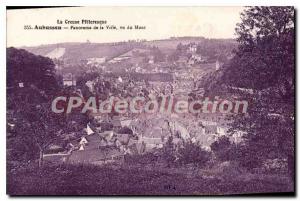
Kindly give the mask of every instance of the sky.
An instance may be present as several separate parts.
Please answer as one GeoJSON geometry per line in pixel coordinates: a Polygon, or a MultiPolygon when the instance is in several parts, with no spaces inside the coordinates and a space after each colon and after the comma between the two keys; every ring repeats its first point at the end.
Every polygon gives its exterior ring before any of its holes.
{"type": "MultiPolygon", "coordinates": [[[[170,37],[191,36],[202,36],[208,38],[235,38],[234,31],[237,23],[240,22],[240,14],[244,8],[240,7],[74,7],[72,8],[51,8],[33,9],[7,10],[7,47],[33,46],[66,42],[85,42],[87,41],[100,43],[107,42],[116,42],[137,39],[155,40],[160,39],[165,39],[170,37]],[[71,30],[71,24],[65,24],[65,20],[71,21],[82,20],[82,19],[91,20],[104,21],[108,22],[104,26],[104,30],[71,30]],[[36,25],[69,27],[68,29],[56,30],[47,30],[23,29],[29,25],[34,28],[36,25]],[[138,30],[131,29],[127,29],[128,26],[136,26],[134,25],[144,26],[147,28],[138,30]],[[106,29],[106,25],[115,25],[118,29],[116,30],[106,29]],[[61,20],[63,24],[58,24],[56,20],[61,20]],[[124,26],[126,30],[121,30],[119,26],[124,26]]],[[[78,24],[72,26],[88,26],[86,25],[78,24]]],[[[88,25],[92,27],[95,25],[88,25]]]]}

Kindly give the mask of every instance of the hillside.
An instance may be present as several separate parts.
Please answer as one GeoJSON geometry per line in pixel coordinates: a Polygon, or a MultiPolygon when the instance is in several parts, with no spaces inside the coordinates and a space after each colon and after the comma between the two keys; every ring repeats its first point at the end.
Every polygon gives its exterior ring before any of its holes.
{"type": "Polygon", "coordinates": [[[51,58],[62,59],[69,61],[71,63],[76,63],[81,60],[89,58],[100,57],[112,58],[119,55],[124,53],[132,49],[132,45],[128,43],[109,44],[93,43],[60,43],[58,44],[54,44],[37,46],[33,47],[21,47],[24,49],[37,55],[48,56],[51,58]]]}
{"type": "Polygon", "coordinates": [[[173,37],[169,39],[160,40],[156,40],[150,41],[145,42],[146,45],[151,46],[155,46],[159,48],[162,52],[167,53],[168,53],[172,50],[176,49],[179,44],[186,45],[191,44],[189,43],[202,44],[209,44],[213,46],[215,46],[215,44],[219,44],[217,45],[223,44],[229,46],[234,46],[236,45],[236,41],[233,39],[209,39],[202,37],[173,37]]]}
{"type": "Polygon", "coordinates": [[[141,42],[129,42],[107,43],[88,43],[90,42],[82,43],[63,43],[44,45],[37,46],[31,47],[20,47],[37,55],[48,56],[51,58],[62,59],[70,61],[70,63],[76,63],[81,60],[88,59],[86,58],[105,57],[109,59],[125,53],[135,48],[143,47],[141,48],[150,47],[157,47],[164,53],[168,54],[175,50],[178,44],[186,45],[192,43],[202,44],[202,42],[211,44],[218,43],[222,43],[234,46],[236,42],[232,39],[206,39],[202,37],[184,37],[174,38],[141,42]]]}

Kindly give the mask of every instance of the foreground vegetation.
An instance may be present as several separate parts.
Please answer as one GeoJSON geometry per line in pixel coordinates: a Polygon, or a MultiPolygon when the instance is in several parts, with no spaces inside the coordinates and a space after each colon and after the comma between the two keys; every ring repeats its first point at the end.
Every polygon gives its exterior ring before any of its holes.
{"type": "Polygon", "coordinates": [[[203,170],[202,174],[197,174],[191,175],[187,173],[180,173],[172,171],[175,168],[170,168],[166,171],[162,171],[158,169],[148,170],[146,168],[126,166],[112,167],[108,166],[104,167],[88,165],[90,166],[79,165],[75,166],[69,165],[61,165],[45,166],[42,170],[33,165],[29,165],[22,168],[11,168],[8,174],[7,189],[7,193],[11,195],[212,195],[262,193],[285,192],[289,192],[293,191],[284,179],[280,179],[276,175],[270,176],[255,175],[250,179],[246,179],[240,180],[237,176],[217,177],[206,177],[203,170]]]}

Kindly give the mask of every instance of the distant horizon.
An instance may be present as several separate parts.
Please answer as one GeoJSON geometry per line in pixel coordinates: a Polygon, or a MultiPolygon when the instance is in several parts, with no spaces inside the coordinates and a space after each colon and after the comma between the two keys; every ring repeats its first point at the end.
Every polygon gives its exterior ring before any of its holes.
{"type": "MultiPolygon", "coordinates": [[[[64,44],[69,44],[76,43],[80,44],[84,43],[99,44],[105,44],[120,43],[125,42],[125,43],[135,40],[133,39],[129,39],[129,40],[120,41],[102,42],[98,42],[88,41],[90,42],[84,41],[64,42],[52,43],[46,44],[42,44],[30,46],[25,45],[21,46],[7,46],[7,48],[13,47],[15,48],[32,47],[47,46],[51,45],[64,44]]],[[[169,40],[173,40],[179,38],[177,39],[190,38],[202,38],[210,40],[232,40],[237,42],[235,38],[207,38],[203,36],[180,36],[178,37],[173,36],[166,38],[149,40],[143,39],[135,39],[137,41],[144,42],[164,41],[169,40]],[[144,40],[146,41],[141,41],[144,40]]]]}

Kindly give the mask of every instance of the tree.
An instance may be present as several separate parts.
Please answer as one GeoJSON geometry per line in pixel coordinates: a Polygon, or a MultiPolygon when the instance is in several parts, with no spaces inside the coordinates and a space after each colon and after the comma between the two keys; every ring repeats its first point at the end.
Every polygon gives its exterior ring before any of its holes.
{"type": "Polygon", "coordinates": [[[202,148],[201,147],[200,145],[193,143],[189,142],[185,142],[183,145],[183,147],[181,147],[178,149],[178,153],[179,159],[178,158],[179,163],[184,164],[194,164],[198,166],[202,167],[211,159],[211,155],[210,152],[207,151],[202,148]]]}
{"type": "Polygon", "coordinates": [[[211,144],[211,149],[215,154],[218,159],[222,161],[226,161],[230,159],[230,154],[229,150],[230,150],[232,145],[228,137],[224,136],[222,136],[216,141],[211,144]]]}
{"type": "Polygon", "coordinates": [[[154,62],[161,62],[165,61],[165,54],[163,54],[159,48],[155,47],[151,49],[151,54],[152,54],[154,58],[154,62]]]}
{"type": "Polygon", "coordinates": [[[291,7],[250,7],[244,11],[241,15],[242,22],[237,26],[236,31],[238,38],[239,46],[235,56],[228,67],[225,76],[226,83],[230,85],[234,84],[240,87],[246,87],[261,90],[270,87],[277,87],[283,94],[286,89],[287,95],[291,95],[294,83],[294,9],[291,7]]]}
{"type": "Polygon", "coordinates": [[[179,51],[180,52],[184,50],[184,45],[181,43],[179,43],[176,47],[176,51],[179,51]]]}
{"type": "Polygon", "coordinates": [[[294,72],[295,68],[294,57],[295,48],[294,33],[294,7],[248,7],[241,15],[242,22],[237,26],[236,31],[238,38],[239,46],[234,57],[225,68],[220,79],[227,86],[231,86],[251,89],[253,93],[231,92],[248,101],[249,105],[247,114],[240,114],[234,118],[230,131],[233,133],[238,131],[242,131],[246,132],[244,145],[250,154],[257,159],[258,164],[262,163],[264,159],[286,157],[288,160],[288,168],[291,175],[294,176],[294,147],[295,125],[294,119],[295,89],[295,77],[294,72]]]}
{"type": "Polygon", "coordinates": [[[18,83],[23,83],[26,88],[32,84],[41,90],[43,90],[47,93],[53,92],[59,88],[58,79],[55,74],[55,70],[53,61],[49,58],[35,55],[26,51],[22,49],[17,49],[12,47],[7,49],[7,87],[19,87],[18,83]]]}
{"type": "Polygon", "coordinates": [[[88,120],[87,115],[79,113],[63,114],[56,114],[51,109],[51,103],[54,97],[58,96],[58,94],[70,95],[71,91],[63,91],[61,86],[58,82],[53,63],[49,58],[34,55],[24,50],[20,50],[10,47],[7,51],[7,74],[8,78],[7,82],[7,126],[8,124],[7,136],[8,160],[20,161],[22,162],[34,160],[39,157],[39,165],[41,166],[43,162],[43,155],[46,149],[53,143],[61,144],[69,132],[82,130],[88,120]],[[24,86],[19,88],[19,82],[23,82],[24,86]],[[73,126],[75,121],[76,128],[73,126]]]}
{"type": "Polygon", "coordinates": [[[167,167],[170,167],[171,165],[175,160],[176,159],[175,154],[175,150],[173,141],[173,137],[171,136],[170,136],[167,141],[163,148],[162,149],[162,157],[167,163],[167,167]]]}
{"type": "Polygon", "coordinates": [[[175,62],[179,59],[180,53],[180,51],[176,50],[174,52],[169,55],[168,54],[167,60],[170,62],[175,62]]]}
{"type": "MultiPolygon", "coordinates": [[[[23,102],[21,107],[17,108],[15,112],[18,113],[18,119],[16,119],[16,124],[15,124],[17,136],[18,136],[21,144],[25,145],[28,143],[34,145],[30,150],[35,150],[39,152],[39,167],[41,167],[43,163],[43,155],[46,149],[53,143],[60,140],[62,136],[64,125],[64,123],[61,118],[51,111],[49,108],[51,108],[51,103],[43,103],[36,105],[23,102]]],[[[10,147],[13,149],[17,149],[20,147],[10,147]]]]}

